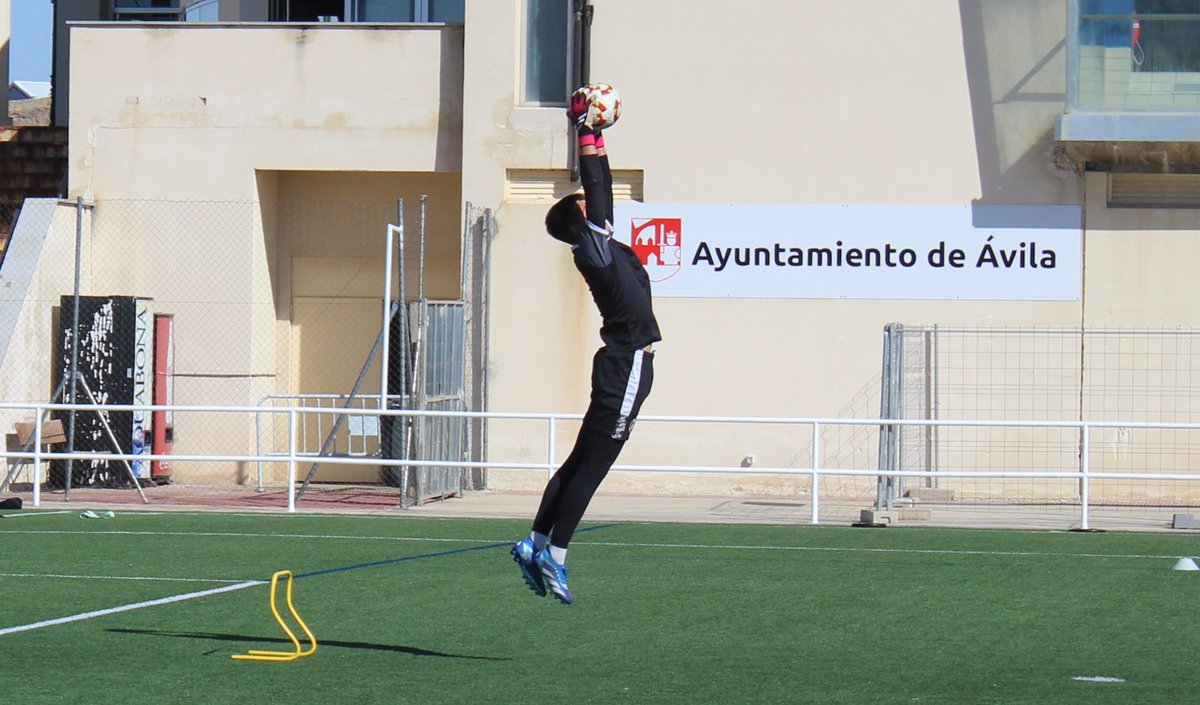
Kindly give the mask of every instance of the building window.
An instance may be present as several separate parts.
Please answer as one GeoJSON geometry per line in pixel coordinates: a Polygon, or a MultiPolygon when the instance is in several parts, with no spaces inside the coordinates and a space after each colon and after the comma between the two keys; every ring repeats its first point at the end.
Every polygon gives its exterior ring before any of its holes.
{"type": "Polygon", "coordinates": [[[427,13],[429,22],[453,24],[465,24],[465,0],[427,0],[428,6],[427,13]]]}
{"type": "Polygon", "coordinates": [[[143,10],[152,9],[168,9],[172,8],[178,10],[179,4],[179,0],[114,0],[114,9],[118,10],[131,9],[139,9],[143,10]]]}
{"type": "Polygon", "coordinates": [[[1073,0],[1076,10],[1075,40],[1070,47],[1075,68],[1069,97],[1072,108],[1119,110],[1196,110],[1200,104],[1200,44],[1196,40],[1200,27],[1200,0],[1073,0]]]}
{"type": "Polygon", "coordinates": [[[463,24],[465,15],[465,0],[277,0],[271,14],[276,20],[287,22],[361,22],[434,23],[463,24]]]}
{"type": "Polygon", "coordinates": [[[1170,72],[1200,72],[1200,44],[1195,39],[1200,30],[1200,3],[1195,0],[1137,0],[1134,9],[1138,37],[1133,46],[1133,60],[1136,71],[1170,72]]]}
{"type": "Polygon", "coordinates": [[[523,102],[527,104],[550,105],[565,105],[568,91],[568,72],[570,51],[571,25],[570,0],[525,0],[523,68],[523,102]]]}
{"type": "Polygon", "coordinates": [[[396,22],[462,24],[466,13],[466,0],[271,0],[270,17],[275,22],[396,22]]]}
{"type": "Polygon", "coordinates": [[[180,0],[114,0],[112,14],[114,19],[119,20],[142,21],[173,21],[179,19],[180,11],[180,0]]]}
{"type": "Polygon", "coordinates": [[[354,0],[350,5],[350,16],[348,21],[371,22],[416,22],[418,13],[413,0],[354,0]]]}
{"type": "Polygon", "coordinates": [[[219,21],[219,0],[200,0],[189,5],[184,8],[184,20],[190,22],[215,22],[219,21]]]}

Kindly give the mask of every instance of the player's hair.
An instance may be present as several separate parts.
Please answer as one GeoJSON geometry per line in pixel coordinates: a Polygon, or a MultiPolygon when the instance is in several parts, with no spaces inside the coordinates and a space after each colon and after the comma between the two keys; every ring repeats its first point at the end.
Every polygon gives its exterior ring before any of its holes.
{"type": "Polygon", "coordinates": [[[557,240],[573,245],[577,243],[581,234],[586,226],[586,220],[578,204],[583,198],[583,194],[573,193],[564,197],[554,204],[547,212],[545,220],[545,226],[548,233],[557,240]]]}

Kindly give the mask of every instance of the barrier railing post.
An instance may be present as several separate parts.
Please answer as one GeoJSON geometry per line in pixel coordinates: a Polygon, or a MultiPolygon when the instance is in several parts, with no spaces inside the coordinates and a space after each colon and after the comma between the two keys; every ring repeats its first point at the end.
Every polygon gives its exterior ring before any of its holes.
{"type": "Polygon", "coordinates": [[[289,409],[288,414],[288,476],[287,480],[288,492],[287,512],[296,512],[296,490],[295,486],[297,471],[297,413],[295,409],[289,409]]]}
{"type": "Polygon", "coordinates": [[[554,461],[556,449],[556,419],[553,415],[548,418],[548,446],[547,469],[547,479],[552,478],[555,471],[554,465],[554,461]]]}
{"type": "MultiPolygon", "coordinates": [[[[255,416],[256,452],[261,456],[263,452],[263,441],[261,423],[261,411],[256,411],[255,416]]],[[[261,492],[265,491],[263,480],[263,463],[261,457],[256,461],[257,483],[257,490],[261,492]]],[[[262,407],[269,397],[263,397],[256,405],[256,409],[262,407]]],[[[275,427],[272,422],[272,429],[275,427]]]]}
{"type": "Polygon", "coordinates": [[[41,426],[42,419],[45,413],[41,407],[35,407],[35,436],[36,440],[35,451],[35,457],[33,465],[33,488],[32,503],[35,508],[40,506],[41,463],[40,456],[36,455],[37,451],[41,446],[41,426]]]}
{"type": "Polygon", "coordinates": [[[820,465],[819,461],[820,455],[819,432],[820,426],[819,422],[812,422],[812,460],[811,513],[811,523],[814,525],[819,524],[819,481],[820,465]]]}
{"type": "Polygon", "coordinates": [[[1081,530],[1090,530],[1089,521],[1090,485],[1090,428],[1086,423],[1081,426],[1081,433],[1082,437],[1081,444],[1081,530]]]}

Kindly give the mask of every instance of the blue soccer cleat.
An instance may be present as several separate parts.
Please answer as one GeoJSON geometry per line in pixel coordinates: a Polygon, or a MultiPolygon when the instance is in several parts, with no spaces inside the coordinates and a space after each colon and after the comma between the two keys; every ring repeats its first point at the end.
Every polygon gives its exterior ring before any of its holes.
{"type": "Polygon", "coordinates": [[[563,565],[555,562],[548,549],[538,553],[534,559],[540,571],[545,586],[558,600],[568,605],[573,603],[573,597],[568,587],[568,569],[563,565]]]}
{"type": "Polygon", "coordinates": [[[535,560],[536,548],[531,539],[525,538],[515,544],[511,550],[513,558],[520,568],[524,579],[529,589],[539,596],[545,596],[547,591],[543,579],[541,570],[535,560]]]}

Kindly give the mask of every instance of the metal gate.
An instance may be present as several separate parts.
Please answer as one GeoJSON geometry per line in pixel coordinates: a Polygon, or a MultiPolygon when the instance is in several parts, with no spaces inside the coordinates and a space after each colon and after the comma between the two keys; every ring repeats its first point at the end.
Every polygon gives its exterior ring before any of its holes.
{"type": "MultiPolygon", "coordinates": [[[[467,409],[464,384],[465,352],[464,301],[431,301],[425,300],[410,305],[410,320],[414,321],[416,334],[413,343],[415,371],[413,409],[425,411],[462,411],[467,409]]],[[[411,436],[412,459],[433,461],[441,463],[469,459],[470,455],[467,419],[460,417],[434,417],[422,416],[409,419],[411,436]]],[[[401,485],[406,488],[406,499],[420,503],[428,500],[460,495],[463,489],[463,468],[443,465],[409,467],[410,481],[401,485]]]]}
{"type": "MultiPolygon", "coordinates": [[[[317,456],[295,497],[301,499],[322,462],[341,456],[371,456],[379,459],[381,485],[400,489],[401,506],[447,497],[486,487],[486,472],[457,464],[479,460],[486,451],[486,425],[482,419],[402,413],[439,411],[460,412],[485,406],[484,366],[487,353],[486,312],[490,242],[494,228],[490,210],[466,204],[461,246],[460,281],[461,299],[432,301],[425,296],[425,197],[421,196],[415,258],[405,257],[404,204],[398,201],[397,223],[386,226],[384,301],[392,301],[384,310],[380,332],[350,392],[314,405],[313,395],[272,395],[259,402],[264,410],[299,404],[329,407],[331,412],[309,411],[299,419],[303,432],[298,450],[317,456]],[[392,296],[392,283],[398,281],[398,292],[405,292],[410,259],[416,260],[416,297],[404,301],[392,296]],[[380,394],[361,392],[370,369],[380,372],[380,394]],[[389,412],[378,415],[337,413],[337,409],[365,408],[370,402],[389,412]],[[309,446],[318,436],[323,439],[318,450],[309,446]],[[308,415],[317,416],[310,425],[308,415]]],[[[257,417],[259,454],[284,455],[278,448],[287,435],[276,426],[278,413],[260,413],[257,417]]],[[[263,467],[259,465],[259,486],[265,487],[263,467]]]]}
{"type": "MultiPolygon", "coordinates": [[[[422,301],[408,303],[400,325],[393,325],[392,347],[397,349],[389,379],[389,410],[462,411],[467,409],[464,380],[465,358],[465,332],[464,301],[422,301]]],[[[460,417],[396,416],[385,416],[381,425],[381,454],[385,464],[381,467],[381,478],[385,484],[402,488],[402,502],[422,502],[461,494],[463,490],[463,468],[443,464],[470,459],[468,419],[460,417]],[[386,459],[413,461],[432,461],[431,465],[386,465],[386,459]]]]}
{"type": "MultiPolygon", "coordinates": [[[[879,424],[879,468],[886,471],[909,470],[927,473],[924,478],[878,476],[876,506],[883,510],[904,495],[980,503],[1072,504],[1080,502],[1079,479],[987,478],[986,471],[1074,471],[1084,450],[1077,428],[1036,427],[1036,422],[1104,421],[1130,424],[1096,433],[1087,449],[1089,466],[1096,472],[1166,474],[1193,472],[1200,464],[1200,434],[1188,429],[1137,429],[1137,423],[1200,423],[1200,329],[963,328],[892,324],[884,328],[880,420],[910,420],[1035,422],[1028,427],[879,424]],[[980,477],[940,477],[941,470],[980,472],[980,477]]],[[[1195,506],[1200,496],[1188,483],[1160,477],[1093,480],[1091,502],[1113,506],[1195,506]]]]}

